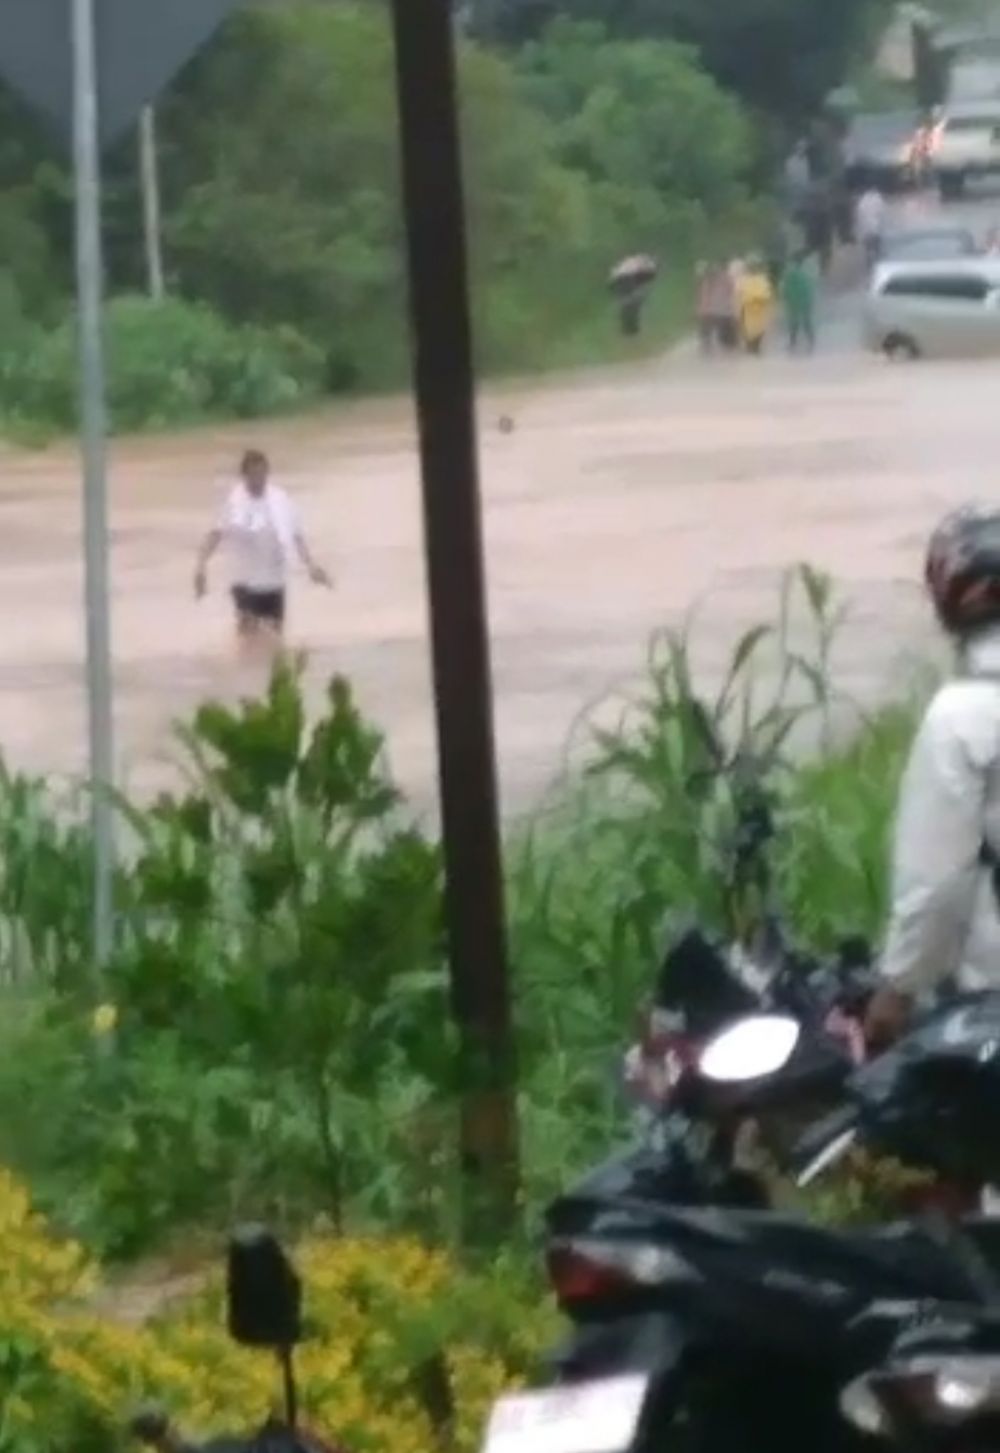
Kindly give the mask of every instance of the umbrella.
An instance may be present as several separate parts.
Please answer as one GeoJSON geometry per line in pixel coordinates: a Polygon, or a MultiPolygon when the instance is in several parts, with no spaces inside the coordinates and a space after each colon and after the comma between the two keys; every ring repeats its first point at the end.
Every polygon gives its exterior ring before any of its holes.
{"type": "Polygon", "coordinates": [[[657,276],[659,269],[659,264],[653,256],[640,254],[625,258],[612,269],[609,280],[612,284],[624,282],[635,282],[647,280],[651,280],[657,276]]]}

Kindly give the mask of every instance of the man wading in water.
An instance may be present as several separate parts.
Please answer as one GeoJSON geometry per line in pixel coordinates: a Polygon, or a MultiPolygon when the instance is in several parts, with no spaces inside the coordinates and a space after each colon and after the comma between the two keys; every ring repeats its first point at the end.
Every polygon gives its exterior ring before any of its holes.
{"type": "Polygon", "coordinates": [[[296,508],[287,493],[270,481],[270,464],[265,454],[255,450],[246,452],[240,467],[241,480],[233,487],[217,525],[208,533],[198,554],[195,575],[195,595],[200,599],[207,593],[207,566],[221,544],[229,547],[235,564],[232,596],[236,612],[238,636],[243,643],[253,644],[265,636],[272,641],[281,638],[285,620],[288,564],[295,555],[302,560],[314,584],[331,587],[329,574],[314,560],[303,535],[296,508]]]}

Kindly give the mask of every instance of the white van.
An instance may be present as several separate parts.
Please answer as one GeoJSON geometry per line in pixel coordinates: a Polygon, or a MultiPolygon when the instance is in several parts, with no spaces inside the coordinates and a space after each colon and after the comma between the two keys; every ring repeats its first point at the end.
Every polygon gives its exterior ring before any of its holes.
{"type": "Polygon", "coordinates": [[[1000,356],[1000,257],[984,257],[940,261],[884,263],[876,268],[869,288],[864,315],[867,346],[895,358],[1000,356]]]}

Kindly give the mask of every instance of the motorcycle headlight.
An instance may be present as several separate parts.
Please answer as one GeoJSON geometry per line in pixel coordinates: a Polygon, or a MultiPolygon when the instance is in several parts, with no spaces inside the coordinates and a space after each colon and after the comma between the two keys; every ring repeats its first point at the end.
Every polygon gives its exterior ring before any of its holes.
{"type": "Polygon", "coordinates": [[[746,1083],[772,1075],[783,1069],[792,1057],[800,1037],[800,1030],[796,1021],[786,1016],[761,1014],[742,1018],[708,1042],[700,1055],[698,1068],[704,1078],[721,1085],[746,1083]]]}

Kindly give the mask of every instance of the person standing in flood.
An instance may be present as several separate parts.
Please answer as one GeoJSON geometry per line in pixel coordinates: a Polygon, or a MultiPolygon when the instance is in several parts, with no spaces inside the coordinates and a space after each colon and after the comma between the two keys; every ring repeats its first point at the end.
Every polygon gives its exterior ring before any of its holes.
{"type": "Polygon", "coordinates": [[[775,300],[773,289],[761,259],[752,256],[747,262],[736,283],[740,337],[744,347],[748,353],[759,356],[763,351],[766,338],[773,321],[775,300]]]}
{"type": "Polygon", "coordinates": [[[272,482],[269,458],[258,450],[248,450],[241,461],[239,481],[232,488],[219,519],[204,540],[198,554],[195,572],[195,594],[200,600],[208,589],[208,565],[220,546],[228,546],[233,562],[232,598],[235,610],[238,638],[246,644],[282,638],[286,613],[287,575],[290,562],[297,557],[304,564],[313,583],[330,588],[332,583],[328,572],[316,562],[305,539],[295,506],[288,493],[272,482]]]}
{"type": "Polygon", "coordinates": [[[729,346],[729,336],[733,314],[733,290],[727,268],[716,263],[700,262],[696,274],[696,309],[699,337],[702,349],[706,354],[715,352],[717,348],[729,346]]]}
{"type": "Polygon", "coordinates": [[[641,332],[644,309],[659,270],[659,263],[649,254],[638,254],[625,258],[612,269],[609,279],[609,285],[618,305],[620,330],[625,338],[636,338],[641,332]]]}
{"type": "Polygon", "coordinates": [[[723,347],[729,352],[734,352],[741,346],[740,317],[740,286],[745,273],[745,265],[742,258],[734,257],[724,267],[720,267],[720,298],[724,298],[724,313],[720,330],[720,337],[723,347]]]}
{"type": "Polygon", "coordinates": [[[857,202],[855,218],[855,228],[857,237],[862,249],[866,266],[870,273],[879,261],[882,252],[883,238],[887,214],[887,204],[884,196],[876,186],[872,185],[862,195],[857,202]]]}
{"type": "Polygon", "coordinates": [[[807,352],[813,352],[816,344],[816,303],[817,285],[811,259],[807,252],[801,250],[793,258],[784,271],[781,281],[781,296],[790,352],[797,352],[801,344],[807,352]]]}

